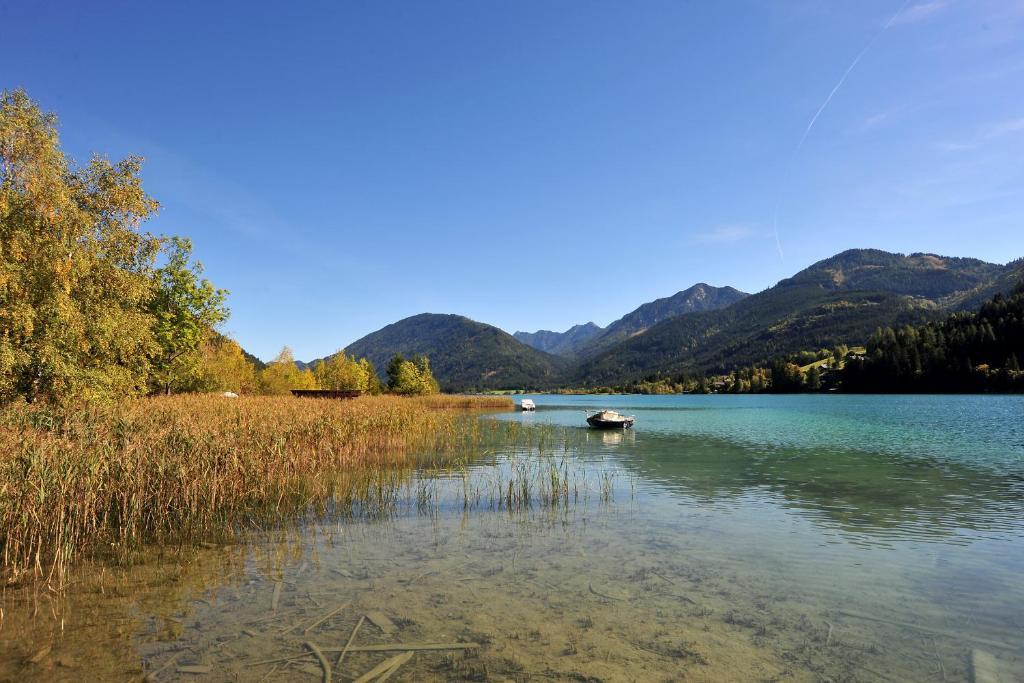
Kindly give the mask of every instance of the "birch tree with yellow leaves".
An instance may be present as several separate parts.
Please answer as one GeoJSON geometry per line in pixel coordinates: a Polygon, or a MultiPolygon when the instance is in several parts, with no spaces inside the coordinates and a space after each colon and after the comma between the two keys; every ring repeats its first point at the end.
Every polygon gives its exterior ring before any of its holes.
{"type": "Polygon", "coordinates": [[[227,317],[223,293],[199,277],[199,265],[190,263],[190,242],[177,238],[163,239],[142,230],[140,225],[158,209],[158,203],[144,192],[140,175],[141,158],[132,156],[114,163],[97,154],[84,167],[73,164],[60,148],[55,115],[43,112],[22,89],[0,93],[0,402],[19,397],[60,401],[118,398],[143,393],[156,386],[171,389],[186,358],[197,359],[207,331],[227,317]],[[159,255],[165,247],[166,264],[158,268],[159,255]]]}

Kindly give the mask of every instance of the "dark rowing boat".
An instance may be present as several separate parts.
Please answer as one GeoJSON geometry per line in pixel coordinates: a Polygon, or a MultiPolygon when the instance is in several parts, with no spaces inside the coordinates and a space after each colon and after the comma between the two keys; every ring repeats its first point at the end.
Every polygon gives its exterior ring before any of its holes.
{"type": "Polygon", "coordinates": [[[361,390],[309,390],[292,389],[291,392],[294,397],[316,398],[337,399],[350,399],[358,397],[363,393],[361,390]]]}
{"type": "Polygon", "coordinates": [[[635,416],[625,416],[610,410],[603,410],[587,417],[587,422],[591,427],[599,429],[624,429],[631,428],[635,422],[635,416]]]}

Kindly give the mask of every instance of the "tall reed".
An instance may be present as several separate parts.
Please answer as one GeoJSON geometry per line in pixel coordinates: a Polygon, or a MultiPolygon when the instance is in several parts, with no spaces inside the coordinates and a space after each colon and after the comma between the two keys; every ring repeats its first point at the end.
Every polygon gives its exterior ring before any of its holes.
{"type": "Polygon", "coordinates": [[[410,463],[417,452],[457,453],[479,439],[479,421],[465,416],[465,408],[510,408],[510,399],[459,397],[366,397],[344,402],[286,397],[245,397],[233,400],[207,394],[154,398],[58,411],[43,406],[11,405],[0,412],[0,582],[18,582],[32,577],[61,581],[73,561],[82,554],[100,552],[122,558],[142,544],[194,540],[283,514],[301,513],[318,505],[381,502],[394,492],[381,482],[361,475],[410,463]]]}

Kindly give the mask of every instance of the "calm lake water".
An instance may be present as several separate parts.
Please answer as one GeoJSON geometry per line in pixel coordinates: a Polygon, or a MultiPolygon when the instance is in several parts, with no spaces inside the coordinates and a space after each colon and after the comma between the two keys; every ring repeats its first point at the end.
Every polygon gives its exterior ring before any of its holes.
{"type": "Polygon", "coordinates": [[[0,636],[0,680],[119,680],[149,674],[153,680],[316,680],[322,669],[305,644],[312,641],[332,664],[335,680],[352,681],[412,643],[477,644],[474,649],[418,651],[389,680],[1024,681],[1024,397],[956,396],[541,396],[534,414],[504,413],[480,418],[532,424],[531,441],[514,449],[496,442],[461,471],[424,468],[405,476],[390,514],[321,520],[253,534],[246,542],[156,557],[129,569],[87,568],[63,598],[42,591],[6,593],[0,636]],[[634,431],[602,432],[584,429],[584,410],[606,407],[638,416],[634,431]],[[529,505],[507,505],[508,491],[529,481],[529,505]],[[336,664],[356,625],[353,648],[336,664]]]}

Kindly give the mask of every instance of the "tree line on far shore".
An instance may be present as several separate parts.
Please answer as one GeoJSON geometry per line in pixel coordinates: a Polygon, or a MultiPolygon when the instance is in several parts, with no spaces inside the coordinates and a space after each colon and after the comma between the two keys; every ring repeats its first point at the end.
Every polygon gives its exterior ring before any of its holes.
{"type": "Polygon", "coordinates": [[[293,353],[287,346],[270,362],[262,366],[247,357],[239,345],[227,337],[219,336],[211,339],[203,348],[199,372],[187,378],[176,390],[192,392],[230,391],[238,393],[278,395],[288,394],[293,389],[354,390],[369,394],[425,395],[439,392],[439,386],[431,371],[428,357],[417,355],[408,360],[399,355],[394,357],[386,370],[387,382],[382,382],[372,363],[366,358],[357,359],[342,350],[309,366],[301,367],[296,363],[293,353]]]}

